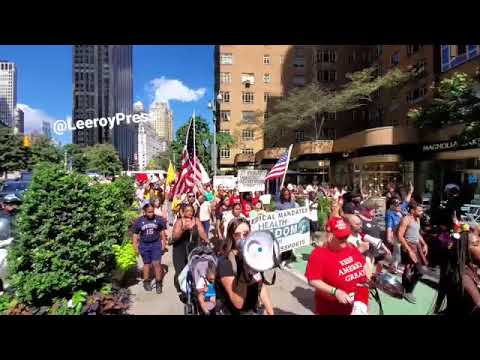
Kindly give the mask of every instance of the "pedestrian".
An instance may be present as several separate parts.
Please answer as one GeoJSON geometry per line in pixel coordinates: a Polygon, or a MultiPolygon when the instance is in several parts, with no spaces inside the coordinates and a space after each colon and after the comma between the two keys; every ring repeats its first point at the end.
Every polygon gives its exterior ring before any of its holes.
{"type": "Polygon", "coordinates": [[[243,193],[241,199],[242,213],[248,220],[250,217],[250,212],[252,209],[252,197],[251,193],[247,192],[248,193],[243,193]]]}
{"type": "Polygon", "coordinates": [[[194,210],[194,216],[197,217],[198,217],[199,204],[196,199],[195,194],[194,192],[189,192],[188,194],[187,192],[186,203],[186,204],[192,206],[192,207],[194,210]]]}
{"type": "Polygon", "coordinates": [[[231,211],[226,211],[224,212],[221,226],[222,229],[223,239],[226,239],[228,226],[229,226],[230,222],[240,217],[245,218],[245,217],[242,212],[242,207],[240,203],[236,203],[231,207],[231,211]]]}
{"type": "Polygon", "coordinates": [[[211,212],[210,209],[210,203],[206,201],[205,197],[203,195],[199,196],[198,201],[200,205],[199,210],[199,218],[204,228],[205,232],[208,238],[210,227],[211,212]]]}
{"type": "Polygon", "coordinates": [[[476,229],[471,233],[457,230],[450,239],[448,246],[444,249],[445,253],[444,259],[440,266],[440,279],[438,293],[435,304],[434,313],[440,313],[457,316],[480,315],[480,279],[478,274],[480,262],[480,242],[478,236],[478,230],[476,229]]]}
{"type": "Polygon", "coordinates": [[[401,261],[401,245],[398,239],[398,230],[401,220],[404,215],[404,213],[408,208],[408,203],[404,202],[402,203],[398,198],[394,198],[390,203],[390,209],[387,210],[386,215],[386,222],[385,220],[386,228],[386,237],[387,241],[393,248],[393,259],[392,263],[389,268],[389,272],[393,274],[398,274],[398,268],[401,261]]]}
{"type": "Polygon", "coordinates": [[[401,199],[400,190],[399,192],[398,187],[397,185],[393,183],[389,183],[387,186],[387,192],[382,195],[386,198],[386,209],[389,209],[390,207],[390,202],[395,198],[401,199]]]}
{"type": "Polygon", "coordinates": [[[205,198],[206,201],[210,203],[214,200],[214,196],[211,185],[209,184],[207,184],[205,188],[204,194],[205,198]]]}
{"type": "Polygon", "coordinates": [[[150,267],[153,265],[156,283],[156,290],[157,294],[162,294],[162,283],[164,275],[161,265],[161,260],[166,239],[164,230],[166,229],[165,221],[161,217],[155,215],[153,204],[148,204],[143,207],[144,215],[138,218],[134,224],[133,229],[133,244],[137,253],[140,253],[143,263],[143,286],[146,291],[152,291],[150,276],[150,267]]]}
{"type": "Polygon", "coordinates": [[[181,217],[176,220],[173,229],[172,237],[173,243],[172,258],[175,270],[174,283],[178,292],[181,292],[178,280],[178,276],[187,264],[189,252],[201,244],[201,242],[206,243],[209,241],[202,224],[199,219],[194,216],[194,209],[192,205],[188,204],[183,206],[184,207],[181,213],[181,217]]]}
{"type": "Polygon", "coordinates": [[[250,226],[247,220],[239,217],[232,220],[228,226],[226,239],[221,256],[218,261],[218,299],[220,302],[220,313],[234,315],[254,315],[259,314],[260,307],[259,299],[265,308],[263,314],[268,315],[273,315],[274,311],[267,288],[263,283],[263,276],[249,268],[245,262],[242,255],[242,248],[245,240],[250,233],[250,226]]]}
{"type": "Polygon", "coordinates": [[[362,199],[362,195],[360,193],[356,192],[354,193],[348,193],[343,195],[344,202],[343,206],[343,210],[344,214],[357,214],[361,212],[363,207],[362,207],[361,203],[362,199]]]}
{"type": "Polygon", "coordinates": [[[365,260],[357,248],[347,243],[347,239],[351,234],[351,229],[342,218],[331,218],[327,224],[328,240],[324,247],[316,247],[312,252],[308,261],[305,275],[311,286],[315,288],[315,311],[317,315],[335,315],[368,314],[368,306],[369,290],[365,285],[368,281],[365,270],[365,260]]]}
{"type": "Polygon", "coordinates": [[[311,236],[311,240],[313,243],[315,233],[319,231],[318,214],[318,202],[316,196],[316,194],[312,191],[308,193],[308,197],[306,200],[305,205],[307,208],[309,212],[310,228],[311,236]]]}
{"type": "MultiPolygon", "coordinates": [[[[276,202],[276,210],[285,210],[295,208],[299,205],[293,201],[291,195],[291,191],[287,188],[288,189],[283,188],[280,194],[279,201],[276,202]]],[[[285,266],[287,263],[296,260],[294,255],[293,250],[289,250],[281,253],[280,258],[281,262],[281,266],[285,266]]]]}
{"type": "Polygon", "coordinates": [[[403,252],[402,255],[402,261],[405,266],[402,278],[402,283],[404,290],[404,298],[411,303],[416,304],[416,299],[413,293],[416,286],[422,275],[422,267],[427,264],[426,257],[428,253],[428,247],[420,233],[420,219],[423,213],[423,208],[415,202],[412,201],[409,205],[409,213],[401,220],[398,231],[398,238],[401,244],[403,252]]]}

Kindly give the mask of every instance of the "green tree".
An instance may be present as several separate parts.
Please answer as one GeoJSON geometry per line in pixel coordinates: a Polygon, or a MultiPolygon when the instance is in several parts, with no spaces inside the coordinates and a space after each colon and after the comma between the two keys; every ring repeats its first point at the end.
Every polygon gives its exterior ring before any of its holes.
{"type": "Polygon", "coordinates": [[[68,161],[71,161],[72,169],[81,173],[85,173],[86,171],[88,161],[86,156],[83,150],[79,145],[75,144],[67,144],[63,146],[62,152],[65,153],[66,151],[68,161]]]}
{"type": "Polygon", "coordinates": [[[123,168],[117,153],[115,149],[112,145],[108,144],[101,144],[88,147],[84,150],[87,161],[87,171],[96,172],[101,174],[105,176],[114,176],[120,174],[123,168]]]}
{"type": "Polygon", "coordinates": [[[472,139],[480,137],[480,82],[465,73],[455,73],[449,78],[444,78],[434,90],[435,95],[431,104],[425,107],[414,108],[409,112],[408,116],[413,119],[418,127],[430,127],[439,128],[448,125],[462,123],[466,125],[464,131],[460,136],[461,139],[466,140],[472,139]]]}
{"type": "Polygon", "coordinates": [[[11,128],[0,128],[0,176],[4,176],[7,172],[20,170],[26,168],[26,162],[28,154],[28,149],[25,149],[22,144],[22,138],[20,135],[16,135],[11,128]]]}
{"type": "Polygon", "coordinates": [[[55,145],[52,142],[48,137],[41,135],[36,138],[33,142],[30,150],[29,167],[32,168],[37,164],[42,162],[46,162],[55,164],[59,164],[63,161],[63,157],[60,149],[55,145]]]}
{"type": "Polygon", "coordinates": [[[343,87],[335,91],[316,83],[312,83],[306,86],[292,90],[286,98],[274,100],[268,117],[265,122],[265,132],[275,138],[282,129],[296,129],[313,123],[314,130],[313,139],[318,141],[325,121],[325,114],[347,111],[365,106],[373,102],[373,94],[380,89],[393,89],[406,83],[413,75],[409,72],[404,72],[398,69],[391,70],[384,75],[378,75],[375,66],[350,74],[345,75],[349,80],[343,87]]]}
{"type": "MultiPolygon", "coordinates": [[[[208,173],[212,172],[211,164],[212,156],[212,151],[213,135],[210,131],[207,121],[198,116],[195,119],[196,134],[195,132],[196,154],[208,173]]],[[[189,124],[190,124],[190,118],[188,121],[177,130],[175,139],[170,146],[169,153],[175,160],[175,168],[181,168],[181,155],[185,145],[186,136],[189,124]]],[[[217,133],[216,143],[219,150],[222,146],[232,145],[234,141],[231,135],[222,133],[217,133]]]]}

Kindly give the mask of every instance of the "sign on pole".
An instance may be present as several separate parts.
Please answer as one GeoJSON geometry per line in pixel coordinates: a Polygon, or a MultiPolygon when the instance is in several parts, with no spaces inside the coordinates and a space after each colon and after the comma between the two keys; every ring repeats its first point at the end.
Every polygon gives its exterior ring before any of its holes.
{"type": "Polygon", "coordinates": [[[238,188],[239,192],[253,192],[257,191],[264,192],[265,190],[265,178],[267,174],[267,170],[238,170],[238,188]]]}
{"type": "Polygon", "coordinates": [[[252,231],[268,230],[272,232],[278,241],[280,246],[280,252],[283,252],[304,246],[309,245],[311,241],[310,234],[310,222],[308,218],[308,207],[300,207],[298,208],[283,210],[279,210],[258,216],[250,221],[252,231]]]}
{"type": "Polygon", "coordinates": [[[237,177],[233,176],[214,176],[213,183],[214,189],[218,189],[218,186],[223,185],[225,189],[235,189],[237,186],[237,177]]]}

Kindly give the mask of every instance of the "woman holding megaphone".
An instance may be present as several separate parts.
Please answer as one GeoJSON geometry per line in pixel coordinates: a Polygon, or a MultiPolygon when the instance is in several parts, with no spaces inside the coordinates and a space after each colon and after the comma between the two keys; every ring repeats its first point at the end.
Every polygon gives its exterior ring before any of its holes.
{"type": "Polygon", "coordinates": [[[263,286],[263,276],[249,268],[243,258],[242,251],[243,244],[250,233],[250,226],[247,220],[240,218],[234,218],[228,226],[226,237],[222,255],[219,259],[218,266],[218,299],[221,304],[219,313],[233,315],[255,315],[260,314],[259,309],[259,299],[265,308],[263,314],[274,315],[273,307],[266,286],[263,286]]]}

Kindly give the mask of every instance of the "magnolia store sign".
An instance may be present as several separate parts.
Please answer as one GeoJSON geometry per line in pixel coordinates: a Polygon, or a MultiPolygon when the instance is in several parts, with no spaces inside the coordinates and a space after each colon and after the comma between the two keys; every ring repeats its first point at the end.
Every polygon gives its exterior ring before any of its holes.
{"type": "Polygon", "coordinates": [[[435,152],[453,150],[458,150],[465,149],[476,148],[480,147],[480,138],[477,138],[465,143],[460,143],[456,140],[446,141],[437,143],[425,144],[422,145],[422,152],[426,153],[429,152],[435,152]]]}

